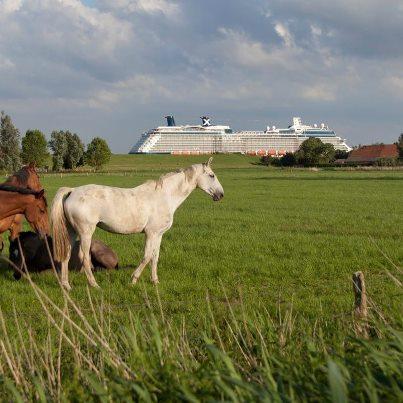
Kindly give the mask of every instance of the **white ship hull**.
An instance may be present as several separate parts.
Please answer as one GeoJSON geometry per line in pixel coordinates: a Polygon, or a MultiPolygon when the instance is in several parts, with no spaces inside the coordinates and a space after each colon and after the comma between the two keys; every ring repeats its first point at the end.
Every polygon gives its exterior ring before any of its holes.
{"type": "Polygon", "coordinates": [[[302,142],[312,136],[319,138],[322,142],[332,144],[337,150],[350,151],[351,149],[344,140],[328,129],[305,126],[307,128],[294,133],[289,129],[269,129],[265,131],[250,131],[232,132],[228,126],[162,126],[144,133],[136,145],[131,149],[130,153],[149,153],[192,154],[231,153],[238,153],[279,156],[289,152],[297,151],[302,142]],[[304,130],[309,132],[304,134],[304,130]]]}

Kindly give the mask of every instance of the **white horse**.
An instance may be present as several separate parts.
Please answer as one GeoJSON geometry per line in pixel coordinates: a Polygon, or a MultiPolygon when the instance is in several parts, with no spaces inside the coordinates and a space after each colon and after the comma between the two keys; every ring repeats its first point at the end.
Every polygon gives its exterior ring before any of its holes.
{"type": "Polygon", "coordinates": [[[118,188],[92,184],[73,188],[64,187],[59,189],[54,199],[51,211],[52,228],[55,260],[61,262],[61,283],[66,289],[71,290],[68,279],[68,262],[77,234],[81,242],[80,256],[90,286],[99,287],[91,270],[90,248],[92,236],[97,226],[109,232],[124,234],[144,232],[146,237],[144,257],[132,276],[132,284],[136,283],[146,265],[151,261],[152,283],[158,283],[157,266],[162,235],[172,226],[174,214],[176,210],[197,186],[212,197],[214,201],[220,200],[224,195],[223,188],[212,170],[210,166],[212,158],[206,163],[193,165],[180,171],[167,174],[161,177],[156,181],[149,181],[134,188],[118,188]]]}

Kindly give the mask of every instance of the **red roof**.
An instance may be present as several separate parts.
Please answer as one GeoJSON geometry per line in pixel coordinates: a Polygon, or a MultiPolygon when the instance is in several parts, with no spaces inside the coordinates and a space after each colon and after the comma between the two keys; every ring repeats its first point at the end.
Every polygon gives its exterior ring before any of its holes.
{"type": "Polygon", "coordinates": [[[352,150],[347,158],[346,162],[373,162],[379,159],[384,158],[397,158],[399,154],[398,147],[394,144],[381,144],[377,145],[371,145],[363,146],[357,149],[352,150]]]}

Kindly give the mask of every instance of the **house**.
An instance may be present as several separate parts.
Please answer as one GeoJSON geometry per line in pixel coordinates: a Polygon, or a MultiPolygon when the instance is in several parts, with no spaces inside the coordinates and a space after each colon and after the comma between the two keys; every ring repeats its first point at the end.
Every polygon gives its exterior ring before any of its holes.
{"type": "Polygon", "coordinates": [[[378,144],[374,145],[366,145],[361,147],[357,149],[352,150],[349,155],[345,162],[346,164],[350,163],[355,164],[372,164],[376,162],[381,159],[393,159],[398,158],[399,154],[398,148],[396,144],[378,144]]]}

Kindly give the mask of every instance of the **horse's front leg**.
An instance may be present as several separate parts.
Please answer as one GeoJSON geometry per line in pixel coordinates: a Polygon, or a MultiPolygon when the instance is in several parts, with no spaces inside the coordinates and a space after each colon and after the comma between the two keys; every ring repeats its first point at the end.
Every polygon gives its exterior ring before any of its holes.
{"type": "Polygon", "coordinates": [[[155,247],[155,243],[157,239],[157,238],[156,234],[152,233],[153,234],[147,233],[146,236],[145,249],[144,256],[142,260],[139,265],[133,273],[132,276],[132,284],[136,284],[142,272],[145,267],[149,262],[153,256],[153,254],[155,247]]]}
{"type": "Polygon", "coordinates": [[[1,233],[0,235],[0,253],[3,251],[4,247],[4,243],[1,233]]]}

